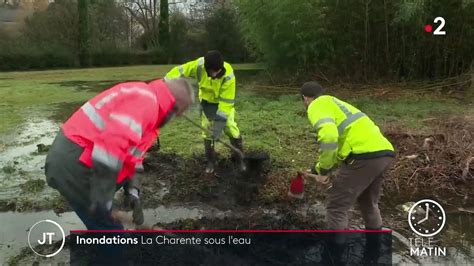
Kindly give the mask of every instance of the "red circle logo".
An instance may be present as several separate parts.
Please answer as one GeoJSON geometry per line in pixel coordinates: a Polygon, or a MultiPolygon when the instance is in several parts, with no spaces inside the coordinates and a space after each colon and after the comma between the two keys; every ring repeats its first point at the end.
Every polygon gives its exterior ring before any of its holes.
{"type": "Polygon", "coordinates": [[[430,32],[432,31],[432,26],[428,24],[427,25],[426,24],[424,28],[425,30],[425,31],[429,33],[430,32]]]}

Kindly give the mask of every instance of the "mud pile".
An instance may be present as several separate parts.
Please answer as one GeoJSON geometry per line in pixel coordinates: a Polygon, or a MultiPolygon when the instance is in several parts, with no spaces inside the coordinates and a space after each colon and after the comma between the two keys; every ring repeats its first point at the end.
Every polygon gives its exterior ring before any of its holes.
{"type": "Polygon", "coordinates": [[[230,209],[237,208],[241,206],[249,206],[254,204],[257,198],[259,190],[267,180],[267,174],[271,168],[268,162],[268,154],[256,151],[246,153],[247,171],[241,171],[238,164],[233,162],[227,158],[220,158],[217,163],[215,175],[207,175],[203,172],[205,163],[202,155],[196,155],[189,159],[185,159],[175,154],[161,154],[154,156],[149,156],[144,162],[147,178],[143,181],[144,199],[145,205],[152,206],[158,203],[181,202],[203,202],[220,209],[230,209]],[[169,193],[161,200],[154,197],[158,188],[163,186],[165,182],[169,188],[169,193]]]}
{"type": "MultiPolygon", "coordinates": [[[[204,174],[205,161],[201,153],[188,158],[183,158],[175,154],[155,154],[151,151],[151,155],[145,162],[145,168],[148,176],[143,185],[145,207],[154,207],[161,204],[176,203],[204,203],[219,209],[237,211],[263,205],[275,207],[282,205],[291,206],[323,199],[327,191],[323,187],[310,183],[306,186],[304,199],[296,202],[287,198],[287,191],[291,174],[286,166],[270,160],[256,160],[254,165],[249,161],[249,170],[245,172],[240,171],[238,165],[227,158],[219,158],[215,177],[204,174]],[[170,192],[161,198],[156,197],[158,189],[166,187],[170,192]]],[[[397,158],[394,164],[388,172],[384,185],[384,196],[382,200],[384,204],[398,204],[425,197],[435,197],[447,205],[464,206],[474,206],[472,195],[474,176],[474,118],[469,117],[431,119],[430,122],[431,134],[409,134],[406,128],[393,127],[385,129],[386,135],[395,146],[397,158]]],[[[250,158],[268,158],[266,154],[259,151],[248,154],[250,158]]]]}
{"type": "Polygon", "coordinates": [[[397,154],[396,162],[390,171],[384,184],[385,194],[398,195],[403,198],[410,199],[430,196],[434,196],[452,204],[470,205],[474,204],[474,199],[469,197],[472,192],[474,177],[474,119],[467,117],[463,118],[450,118],[433,120],[429,122],[437,125],[431,135],[413,135],[405,133],[399,133],[407,130],[390,129],[386,135],[395,146],[397,154]]]}
{"type": "Polygon", "coordinates": [[[289,206],[275,209],[270,212],[258,211],[254,211],[234,213],[232,217],[228,217],[213,219],[215,218],[190,219],[180,220],[172,223],[164,224],[156,224],[156,226],[166,229],[191,230],[204,230],[208,229],[229,230],[302,230],[321,229],[323,225],[314,219],[314,217],[296,212],[294,208],[289,206]]]}

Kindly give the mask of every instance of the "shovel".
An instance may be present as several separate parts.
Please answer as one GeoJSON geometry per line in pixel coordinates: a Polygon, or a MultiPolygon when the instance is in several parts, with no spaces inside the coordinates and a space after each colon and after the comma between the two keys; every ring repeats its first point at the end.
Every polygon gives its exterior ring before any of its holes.
{"type": "MultiPolygon", "coordinates": [[[[246,171],[247,170],[247,166],[245,162],[245,158],[246,159],[242,151],[238,149],[234,146],[226,142],[219,139],[214,140],[222,144],[236,153],[240,157],[240,161],[241,163],[240,168],[242,171],[246,171]]],[[[195,122],[187,116],[183,114],[182,117],[183,117],[189,122],[196,127],[212,135],[212,133],[210,130],[203,127],[197,123],[195,122]]]]}
{"type": "Polygon", "coordinates": [[[296,173],[298,174],[291,179],[290,187],[287,195],[293,198],[302,199],[304,198],[304,178],[310,178],[321,184],[325,185],[329,183],[329,178],[328,176],[316,175],[308,173],[298,172],[296,173]]]}

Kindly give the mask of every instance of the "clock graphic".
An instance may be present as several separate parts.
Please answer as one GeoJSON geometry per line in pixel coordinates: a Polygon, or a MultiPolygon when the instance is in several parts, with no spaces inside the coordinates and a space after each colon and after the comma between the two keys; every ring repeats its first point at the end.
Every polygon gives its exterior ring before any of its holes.
{"type": "Polygon", "coordinates": [[[446,220],[446,216],[444,210],[440,204],[433,200],[428,199],[424,199],[415,203],[410,209],[408,213],[408,222],[412,231],[419,235],[423,237],[431,237],[439,233],[443,228],[445,224],[446,220]]]}

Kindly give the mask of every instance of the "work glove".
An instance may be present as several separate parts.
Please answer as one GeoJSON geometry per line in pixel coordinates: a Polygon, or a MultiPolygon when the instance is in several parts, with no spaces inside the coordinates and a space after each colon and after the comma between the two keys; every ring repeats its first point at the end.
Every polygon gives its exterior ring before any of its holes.
{"type": "Polygon", "coordinates": [[[215,140],[219,139],[226,125],[226,121],[219,120],[215,120],[214,123],[212,133],[212,138],[215,140]]]}
{"type": "Polygon", "coordinates": [[[334,169],[335,168],[327,169],[321,168],[318,163],[317,165],[313,165],[311,168],[311,173],[313,174],[326,176],[330,175],[330,174],[334,169]]]}
{"type": "Polygon", "coordinates": [[[309,177],[307,176],[314,178],[315,181],[321,184],[325,185],[329,183],[331,177],[328,175],[321,175],[317,173],[312,169],[309,169],[305,171],[307,172],[302,174],[306,176],[304,177],[309,177]]]}
{"type": "Polygon", "coordinates": [[[142,225],[144,222],[144,216],[141,202],[139,197],[139,193],[138,189],[134,188],[132,188],[128,190],[128,192],[129,202],[133,212],[133,222],[137,225],[142,225]]]}

